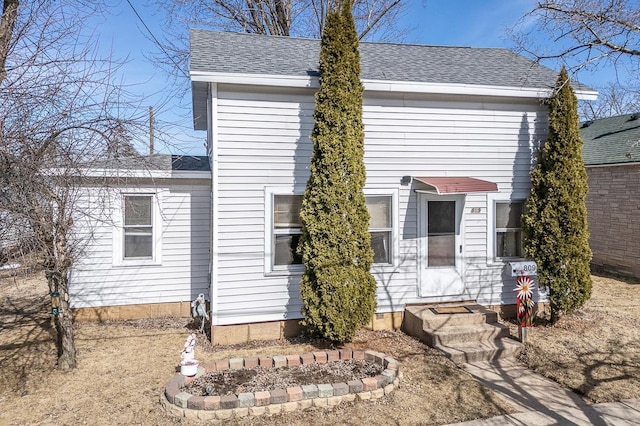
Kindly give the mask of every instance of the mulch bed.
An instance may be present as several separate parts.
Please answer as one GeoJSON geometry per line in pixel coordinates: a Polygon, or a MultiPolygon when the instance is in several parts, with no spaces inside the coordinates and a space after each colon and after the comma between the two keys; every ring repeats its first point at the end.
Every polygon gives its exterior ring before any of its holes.
{"type": "Polygon", "coordinates": [[[193,395],[203,396],[212,395],[227,395],[248,392],[269,391],[277,389],[284,389],[288,387],[328,383],[344,383],[353,380],[376,376],[383,371],[383,367],[373,362],[362,360],[347,360],[331,362],[323,364],[307,364],[291,367],[269,368],[259,367],[251,369],[231,370],[211,372],[197,378],[188,385],[180,389],[193,395]]]}

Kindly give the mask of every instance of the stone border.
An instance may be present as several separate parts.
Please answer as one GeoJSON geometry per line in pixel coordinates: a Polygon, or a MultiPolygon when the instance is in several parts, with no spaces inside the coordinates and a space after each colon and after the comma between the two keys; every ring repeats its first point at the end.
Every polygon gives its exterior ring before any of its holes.
{"type": "Polygon", "coordinates": [[[270,415],[306,409],[312,407],[332,407],[344,402],[359,400],[377,399],[392,392],[398,385],[401,376],[398,362],[382,353],[370,350],[359,350],[342,349],[283,356],[235,358],[207,363],[199,367],[195,378],[212,371],[235,370],[246,368],[264,367],[268,368],[289,367],[314,363],[324,363],[343,360],[367,360],[383,366],[384,370],[379,375],[343,383],[306,385],[266,391],[242,393],[238,395],[227,395],[197,396],[184,392],[180,392],[180,388],[192,382],[195,377],[186,377],[178,373],[170,379],[160,397],[162,406],[174,415],[193,419],[210,420],[225,420],[250,416],[270,415]]]}

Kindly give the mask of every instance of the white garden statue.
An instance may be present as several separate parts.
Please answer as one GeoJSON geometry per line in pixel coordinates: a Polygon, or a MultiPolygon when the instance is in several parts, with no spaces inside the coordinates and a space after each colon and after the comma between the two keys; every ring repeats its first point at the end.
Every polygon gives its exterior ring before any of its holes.
{"type": "Polygon", "coordinates": [[[197,342],[196,334],[192,333],[187,338],[181,356],[182,359],[180,363],[181,371],[182,375],[191,376],[196,374],[199,362],[195,358],[195,346],[197,342]]]}
{"type": "Polygon", "coordinates": [[[182,352],[182,358],[183,362],[190,361],[194,360],[195,356],[195,346],[197,342],[196,334],[192,333],[187,338],[184,346],[184,350],[182,352]]]}

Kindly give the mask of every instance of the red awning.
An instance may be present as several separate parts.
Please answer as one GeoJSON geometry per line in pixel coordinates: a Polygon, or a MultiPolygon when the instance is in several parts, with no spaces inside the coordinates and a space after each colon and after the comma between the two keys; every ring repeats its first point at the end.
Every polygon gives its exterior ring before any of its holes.
{"type": "Polygon", "coordinates": [[[494,192],[498,190],[497,184],[489,181],[468,177],[414,177],[414,179],[433,188],[431,191],[438,194],[459,194],[479,192],[494,192]]]}

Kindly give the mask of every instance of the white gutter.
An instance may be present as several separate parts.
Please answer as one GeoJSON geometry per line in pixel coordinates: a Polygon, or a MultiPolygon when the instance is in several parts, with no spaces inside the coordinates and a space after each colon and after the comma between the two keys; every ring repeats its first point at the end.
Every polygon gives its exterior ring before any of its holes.
{"type": "MultiPolygon", "coordinates": [[[[362,79],[365,91],[401,92],[437,94],[448,94],[513,97],[542,99],[550,97],[552,91],[547,88],[501,86],[462,84],[393,81],[362,79]]],[[[260,74],[223,73],[198,71],[191,71],[191,80],[195,82],[202,82],[283,87],[318,88],[318,78],[310,76],[291,76],[260,74]]],[[[576,90],[575,93],[578,99],[585,100],[597,100],[597,92],[590,90],[576,90]]]]}

